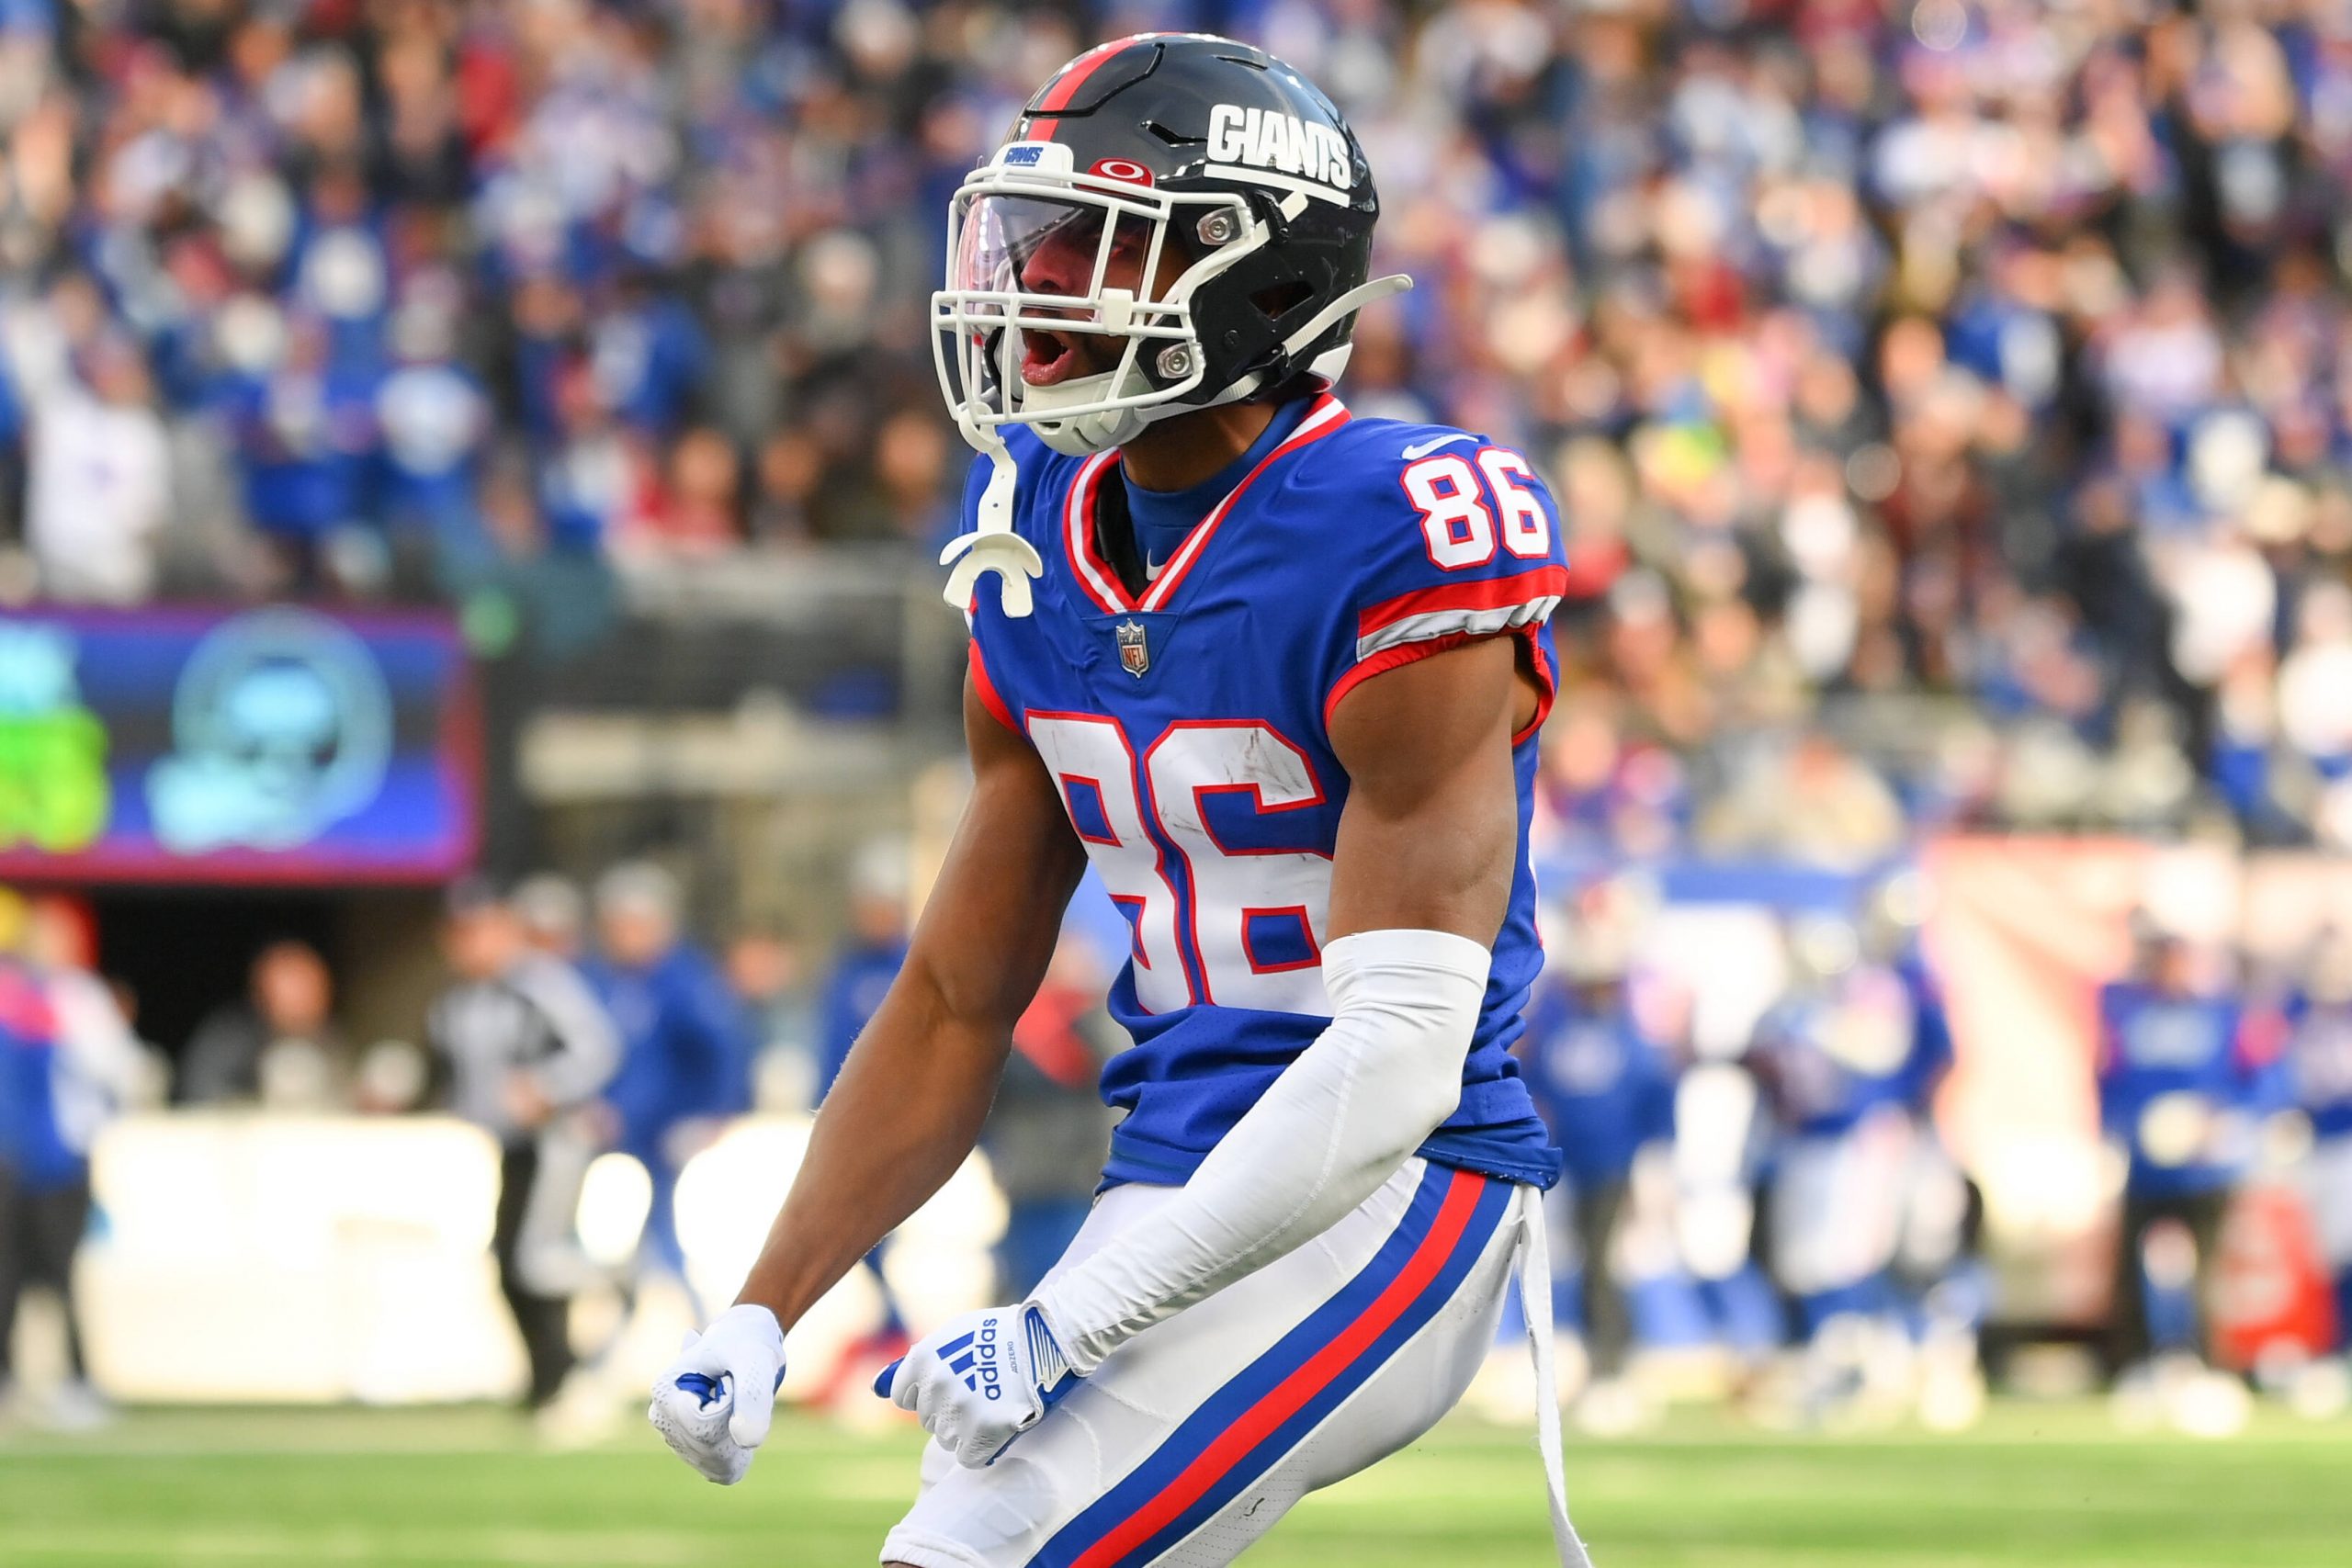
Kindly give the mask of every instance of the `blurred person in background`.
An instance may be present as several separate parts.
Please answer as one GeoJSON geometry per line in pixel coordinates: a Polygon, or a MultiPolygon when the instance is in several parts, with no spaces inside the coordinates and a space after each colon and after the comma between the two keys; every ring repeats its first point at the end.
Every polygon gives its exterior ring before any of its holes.
{"type": "MultiPolygon", "coordinates": [[[[1669,1156],[1672,1181],[1671,1221],[1679,1261],[1692,1281],[1702,1334],[1722,1349],[1730,1387],[1744,1390],[1761,1380],[1787,1337],[1786,1312],[1771,1280],[1769,1189],[1774,1134],[1751,1040],[1701,1032],[1703,982],[1687,980],[1679,1003],[1689,1016],[1672,1037],[1674,1138],[1669,1156]]],[[[1752,935],[1733,965],[1751,969],[1780,964],[1775,935],[1768,931],[1752,935]]]]}
{"type": "Polygon", "coordinates": [[[729,986],[743,1009],[754,1055],[754,1103],[765,1111],[808,1111],[816,1102],[818,1005],[803,944],[792,935],[772,928],[757,927],[739,932],[728,944],[724,961],[729,986]]]}
{"type": "Polygon", "coordinates": [[[450,893],[441,945],[456,982],[434,1001],[426,1021],[427,1039],[447,1068],[448,1109],[492,1135],[501,1150],[501,1179],[492,1243],[502,1287],[526,1348],[529,1371],[525,1403],[535,1411],[554,1402],[574,1360],[568,1329],[571,1296],[590,1279],[573,1231],[581,1188],[598,1143],[580,1115],[619,1067],[619,1041],[602,1004],[576,969],[530,947],[514,908],[484,885],[468,882],[450,893]]]}
{"type": "Polygon", "coordinates": [[[8,1172],[0,1185],[0,1398],[11,1382],[10,1348],[18,1301],[28,1285],[52,1293],[64,1323],[66,1376],[35,1412],[46,1423],[68,1430],[102,1425],[111,1412],[89,1382],[73,1270],[91,1214],[89,1152],[101,1128],[152,1083],[147,1063],[102,982],[88,971],[88,930],[74,908],[56,897],[27,901],[0,890],[0,1069],[9,1080],[0,1090],[0,1163],[8,1172]]]}
{"type": "Polygon", "coordinates": [[[1770,1267],[1775,1280],[1794,1306],[1798,1340],[1806,1349],[1797,1396],[1801,1414],[1811,1419],[1892,1393],[1884,1356],[1896,1331],[1889,1271],[1895,1259],[1916,1131],[1913,1117],[1921,1040],[1916,998],[1898,974],[1883,963],[1865,960],[1854,924],[1835,915],[1792,919],[1785,929],[1791,983],[1787,995],[1760,1023],[1752,1058],[1779,1126],[1768,1195],[1770,1267]]]}
{"type": "Polygon", "coordinates": [[[1645,1147],[1674,1136],[1674,1085],[1670,1066],[1634,1012],[1628,988],[1629,933],[1589,919],[1577,922],[1572,940],[1548,944],[1552,956],[1526,1012],[1526,1032],[1517,1051],[1528,1064],[1527,1082],[1565,1159],[1566,1179],[1546,1197],[1547,1218],[1565,1242],[1552,1257],[1561,1299],[1577,1301],[1590,1382],[1578,1405],[1579,1419],[1595,1432],[1626,1432],[1645,1416],[1637,1392],[1623,1379],[1634,1330],[1615,1245],[1631,1197],[1634,1162],[1645,1147]]]}
{"type": "Polygon", "coordinates": [[[622,1051],[618,1070],[603,1090],[601,1119],[607,1142],[643,1164],[653,1188],[639,1258],[639,1273],[667,1274],[694,1294],[676,1226],[675,1192],[678,1176],[686,1162],[714,1139],[725,1120],[750,1106],[750,1055],[741,1013],[716,963],[683,933],[681,891],[671,874],[648,862],[618,863],[597,880],[594,898],[599,951],[585,971],[618,1032],[622,1051]]]}
{"type": "Polygon", "coordinates": [[[1012,1030],[1013,1050],[979,1140],[1009,1209],[1006,1232],[997,1247],[998,1292],[1011,1299],[1025,1299],[1068,1247],[1087,1216],[1108,1147],[1114,1117],[1098,1097],[1101,1065],[1115,1051],[1116,1029],[1102,1001],[1108,978],[1083,940],[1066,930],[1037,994],[1012,1030]]]}
{"type": "Polygon", "coordinates": [[[8,1316],[0,1325],[0,1401],[14,1395],[13,1333],[15,1306],[20,1280],[29,1263],[17,1223],[29,1109],[26,1103],[36,1078],[45,1073],[53,1050],[54,1019],[21,953],[28,919],[27,902],[12,889],[0,886],[0,1303],[5,1303],[8,1316]]]}
{"type": "Polygon", "coordinates": [[[133,605],[148,598],[157,582],[159,547],[173,507],[166,429],[154,410],[151,381],[135,344],[109,333],[96,339],[81,355],[80,370],[61,375],[32,404],[25,531],[47,595],[63,601],[133,605]]]}
{"type": "Polygon", "coordinates": [[[525,940],[532,948],[567,963],[578,963],[583,950],[585,904],[577,885],[554,873],[538,873],[523,878],[514,888],[509,901],[522,927],[525,940]]]}
{"type": "Polygon", "coordinates": [[[1920,1351],[1917,1388],[1921,1417],[1932,1429],[1950,1430],[1972,1425],[1982,1412],[1984,1392],[1979,1356],[1979,1331],[1991,1304],[1991,1283],[1980,1252],[1984,1204],[1980,1190],[1949,1151],[1935,1122],[1935,1100],[1954,1064],[1953,1040],[1942,987],[1922,942],[1928,897],[1921,874],[1907,869],[1883,880],[1871,892],[1860,928],[1864,960],[1894,976],[1908,998],[1913,1037],[1903,1097],[1911,1120],[1911,1153],[1902,1179],[1900,1235],[1892,1272],[1899,1303],[1920,1351]]]}
{"type": "Polygon", "coordinates": [[[2277,1044],[2249,1024],[2230,953],[2217,944],[2201,944],[2140,922],[2132,972],[2100,990],[2098,1086],[2102,1126],[2128,1160],[2112,1276],[2109,1356],[2122,1410],[2147,1397],[2198,1399],[2219,1385],[2198,1375],[2211,1352],[2210,1298],[2223,1219],[2256,1152],[2258,1118],[2274,1105],[2277,1044]]]}
{"type": "Polygon", "coordinates": [[[495,569],[495,551],[480,513],[480,458],[492,433],[492,411],[482,388],[457,357],[455,304],[436,296],[456,293],[454,278],[444,288],[422,288],[393,315],[389,336],[393,363],[377,389],[375,414],[383,436],[379,504],[387,529],[396,542],[427,557],[435,584],[454,596],[483,583],[495,569]]]}
{"type": "Polygon", "coordinates": [[[121,1111],[155,1108],[167,1098],[170,1069],[159,1052],[135,1032],[134,998],[125,987],[96,972],[96,930],[86,905],[70,897],[51,895],[32,898],[28,908],[26,951],[56,1016],[62,1051],[60,1104],[75,1145],[86,1152],[99,1128],[121,1111]]]}
{"type": "Polygon", "coordinates": [[[832,955],[820,1009],[820,1100],[830,1091],[850,1051],[899,975],[908,953],[907,865],[903,850],[894,843],[876,841],[862,849],[850,868],[849,931],[832,955]]]}
{"type": "Polygon", "coordinates": [[[347,1105],[352,1055],[333,1016],[334,985],[327,965],[315,949],[300,941],[280,941],[264,949],[251,966],[247,998],[220,1007],[197,1028],[180,1065],[176,1099],[189,1106],[257,1103],[270,1110],[325,1111],[347,1105]]]}

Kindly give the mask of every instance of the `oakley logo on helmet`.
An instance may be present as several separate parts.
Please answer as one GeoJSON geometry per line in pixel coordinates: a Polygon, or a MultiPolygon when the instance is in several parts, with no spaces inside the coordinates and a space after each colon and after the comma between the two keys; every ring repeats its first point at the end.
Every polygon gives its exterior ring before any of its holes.
{"type": "Polygon", "coordinates": [[[1156,183],[1153,172],[1146,165],[1130,160],[1113,158],[1097,160],[1089,172],[1102,178],[1148,186],[1156,183]]]}
{"type": "Polygon", "coordinates": [[[1352,163],[1344,135],[1331,126],[1303,120],[1298,116],[1221,102],[1210,110],[1207,156],[1212,163],[1238,164],[1295,175],[1344,191],[1351,185],[1352,163]]]}

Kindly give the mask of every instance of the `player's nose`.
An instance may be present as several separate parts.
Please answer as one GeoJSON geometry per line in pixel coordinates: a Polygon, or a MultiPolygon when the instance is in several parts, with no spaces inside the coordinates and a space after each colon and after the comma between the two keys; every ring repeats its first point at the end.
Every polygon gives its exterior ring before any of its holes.
{"type": "Polygon", "coordinates": [[[1067,231],[1046,235],[1024,261],[1020,273],[1022,288],[1027,292],[1080,296],[1088,292],[1094,246],[1082,243],[1067,231]]]}

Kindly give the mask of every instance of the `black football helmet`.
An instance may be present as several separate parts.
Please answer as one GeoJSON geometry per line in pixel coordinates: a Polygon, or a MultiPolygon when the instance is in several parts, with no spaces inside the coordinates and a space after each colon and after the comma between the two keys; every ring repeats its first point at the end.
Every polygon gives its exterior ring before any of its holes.
{"type": "Polygon", "coordinates": [[[995,426],[1028,424],[1055,450],[1077,456],[1122,445],[1157,419],[1340,376],[1350,348],[1355,310],[1369,300],[1410,286],[1403,276],[1367,281],[1378,198],[1362,147],[1329,98],[1296,71],[1261,50],[1218,37],[1144,33],[1097,47],[1063,66],[1029,102],[1002,146],[960,186],[950,208],[946,286],[933,296],[936,360],[944,396],[969,442],[984,450],[1001,450],[995,426]]]}

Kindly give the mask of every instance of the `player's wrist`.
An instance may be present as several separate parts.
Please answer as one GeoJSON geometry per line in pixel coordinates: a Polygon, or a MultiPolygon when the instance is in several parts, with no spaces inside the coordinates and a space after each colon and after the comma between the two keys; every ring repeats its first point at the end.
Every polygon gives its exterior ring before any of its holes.
{"type": "Polygon", "coordinates": [[[1034,1296],[1016,1310],[1025,1341],[1032,1380],[1042,1400],[1049,1401],[1061,1392],[1066,1384],[1088,1374],[1074,1361],[1066,1338],[1060,1334],[1045,1304],[1034,1296]]]}
{"type": "Polygon", "coordinates": [[[735,1326],[762,1341],[770,1343],[780,1352],[783,1345],[784,1332],[782,1317],[772,1307],[761,1301],[741,1298],[712,1321],[709,1328],[716,1329],[724,1325],[735,1326]]]}
{"type": "Polygon", "coordinates": [[[745,1279],[732,1305],[762,1307],[774,1318],[783,1332],[788,1333],[824,1292],[806,1269],[793,1268],[780,1260],[776,1264],[756,1263],[745,1279]]]}
{"type": "Polygon", "coordinates": [[[1023,1307],[1023,1318],[1034,1313],[1061,1364],[1075,1377],[1090,1376],[1114,1346],[1104,1344],[1105,1334],[1102,1328],[1089,1325],[1078,1303],[1058,1288],[1067,1275],[1042,1283],[1023,1307]]]}

